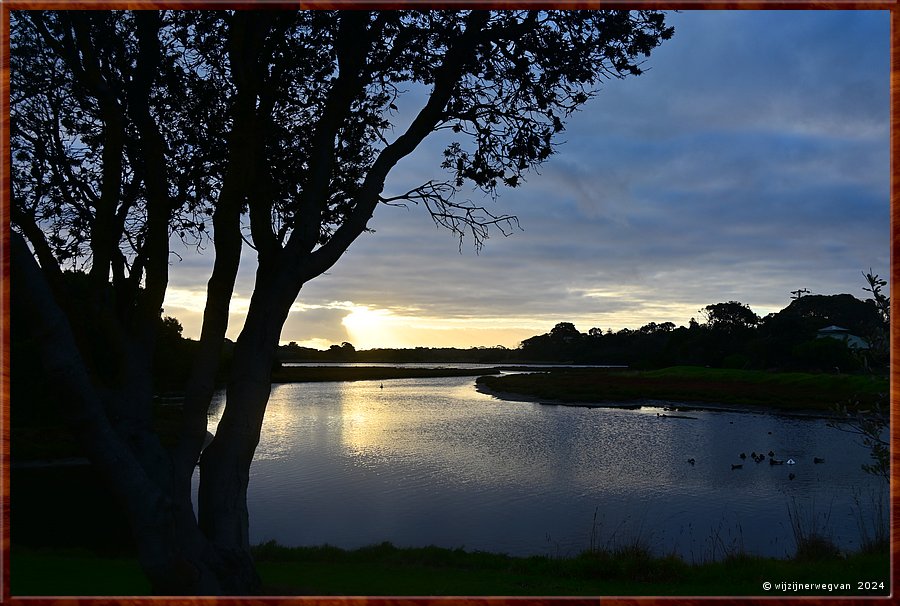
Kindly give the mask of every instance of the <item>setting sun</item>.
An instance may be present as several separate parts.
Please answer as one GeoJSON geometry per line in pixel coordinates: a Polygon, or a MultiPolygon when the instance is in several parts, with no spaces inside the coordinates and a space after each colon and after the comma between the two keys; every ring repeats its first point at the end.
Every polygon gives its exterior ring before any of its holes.
{"type": "Polygon", "coordinates": [[[397,323],[390,311],[381,309],[374,310],[366,306],[355,306],[349,315],[343,318],[342,323],[350,336],[351,340],[357,347],[366,348],[384,347],[389,343],[393,343],[397,340],[392,336],[392,329],[391,325],[397,323]]]}

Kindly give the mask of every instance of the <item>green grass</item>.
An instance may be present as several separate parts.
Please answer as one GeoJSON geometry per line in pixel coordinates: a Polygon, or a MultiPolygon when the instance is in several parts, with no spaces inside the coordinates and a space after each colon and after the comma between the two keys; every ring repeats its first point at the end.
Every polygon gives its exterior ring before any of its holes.
{"type": "Polygon", "coordinates": [[[561,369],[538,373],[516,374],[499,377],[486,376],[478,378],[478,383],[494,391],[564,402],[632,402],[649,399],[771,407],[786,410],[807,410],[830,411],[837,404],[858,403],[864,408],[879,402],[888,391],[888,378],[874,376],[768,372],[680,366],[651,371],[629,371],[602,369],[561,369]]]}
{"type": "Polygon", "coordinates": [[[149,595],[151,587],[135,558],[121,558],[101,557],[87,550],[73,549],[60,550],[21,548],[14,545],[10,551],[10,592],[14,596],[55,595],[63,596],[74,595],[82,596],[149,595]]]}
{"type": "MultiPolygon", "coordinates": [[[[719,595],[723,596],[774,595],[887,595],[889,591],[889,557],[886,551],[879,554],[857,554],[814,561],[788,560],[739,556],[720,562],[690,565],[673,556],[655,558],[642,548],[628,548],[610,552],[585,553],[575,558],[523,557],[431,547],[401,549],[387,543],[350,551],[327,546],[290,548],[269,543],[253,548],[258,570],[264,583],[263,592],[270,595],[538,595],[719,595]],[[850,590],[829,593],[823,590],[787,594],[763,590],[762,582],[849,583],[850,590]],[[884,590],[857,592],[856,582],[864,580],[885,581],[884,590]]],[[[13,548],[11,552],[11,595],[146,595],[150,588],[133,559],[102,558],[83,551],[62,552],[13,548]]]]}

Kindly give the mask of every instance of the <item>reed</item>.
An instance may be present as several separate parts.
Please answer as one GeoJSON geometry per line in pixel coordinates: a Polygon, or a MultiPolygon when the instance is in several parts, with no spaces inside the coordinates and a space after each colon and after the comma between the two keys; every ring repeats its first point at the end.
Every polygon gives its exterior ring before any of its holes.
{"type": "Polygon", "coordinates": [[[841,551],[835,544],[830,535],[828,529],[831,513],[831,508],[824,512],[816,511],[815,501],[811,499],[809,507],[805,507],[793,497],[787,508],[788,515],[796,546],[795,559],[803,561],[816,561],[832,559],[841,557],[841,551]]]}

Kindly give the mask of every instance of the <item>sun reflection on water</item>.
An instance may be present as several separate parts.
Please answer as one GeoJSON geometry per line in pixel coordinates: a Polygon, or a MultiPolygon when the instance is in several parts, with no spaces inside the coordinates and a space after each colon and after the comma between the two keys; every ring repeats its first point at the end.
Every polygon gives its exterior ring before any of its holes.
{"type": "MultiPolygon", "coordinates": [[[[692,412],[693,419],[656,417],[663,404],[641,410],[590,409],[501,401],[475,391],[472,378],[452,378],[278,385],[273,388],[251,478],[249,497],[255,542],[276,538],[287,545],[328,543],[350,547],[391,539],[398,544],[440,544],[526,553],[540,552],[544,535],[551,532],[582,548],[594,511],[599,509],[607,528],[643,518],[671,543],[683,539],[670,535],[692,527],[701,535],[706,525],[739,519],[753,548],[770,549],[789,495],[819,494],[822,502],[842,503],[856,486],[868,479],[858,471],[867,454],[852,444],[842,444],[823,423],[750,414],[692,412]],[[770,449],[798,459],[795,481],[768,465],[744,464],[741,470],[730,470],[741,451],[770,449]],[[827,465],[810,465],[813,455],[826,457],[827,465]]],[[[853,523],[843,533],[856,532],[853,523]]]]}

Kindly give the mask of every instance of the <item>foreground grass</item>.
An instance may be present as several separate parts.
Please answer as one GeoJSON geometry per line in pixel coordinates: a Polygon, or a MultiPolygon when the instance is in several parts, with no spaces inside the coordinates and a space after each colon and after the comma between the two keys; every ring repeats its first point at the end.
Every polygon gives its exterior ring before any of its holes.
{"type": "Polygon", "coordinates": [[[347,367],[306,366],[302,367],[282,367],[273,372],[272,383],[306,382],[323,382],[400,379],[413,378],[429,378],[486,375],[491,374],[499,374],[500,370],[490,369],[438,368],[409,368],[365,366],[357,367],[347,367]]]}
{"type": "MultiPolygon", "coordinates": [[[[889,595],[889,558],[888,554],[861,554],[818,560],[783,560],[742,556],[715,563],[690,565],[675,557],[654,558],[643,549],[626,549],[613,552],[586,553],[574,558],[562,559],[539,556],[524,558],[481,552],[469,552],[432,547],[400,549],[388,543],[349,551],[327,546],[288,548],[269,543],[254,548],[264,593],[271,595],[663,595],[716,595],[727,596],[764,595],[889,595]],[[763,590],[763,582],[784,582],[849,584],[849,591],[805,590],[795,594],[763,590]],[[859,591],[857,581],[884,581],[884,589],[859,591]]],[[[151,590],[134,559],[101,558],[84,551],[60,552],[12,547],[11,554],[11,595],[146,595],[151,590]]]]}
{"type": "Polygon", "coordinates": [[[798,373],[780,373],[681,366],[652,371],[631,371],[600,369],[562,369],[538,373],[516,374],[499,377],[485,376],[478,379],[479,384],[493,391],[570,403],[595,402],[628,402],[650,399],[769,407],[787,410],[807,410],[830,411],[835,404],[857,403],[864,408],[874,405],[889,391],[887,377],[798,373]]]}
{"type": "Polygon", "coordinates": [[[83,549],[37,549],[12,546],[9,555],[10,579],[10,592],[12,596],[54,595],[65,596],[78,596],[149,595],[152,589],[135,558],[113,557],[103,557],[83,549]]]}

